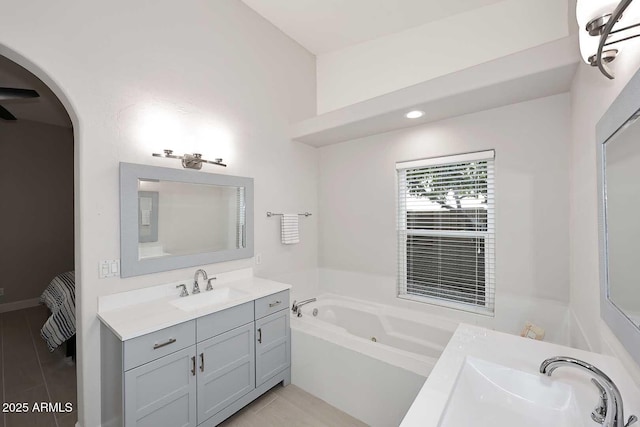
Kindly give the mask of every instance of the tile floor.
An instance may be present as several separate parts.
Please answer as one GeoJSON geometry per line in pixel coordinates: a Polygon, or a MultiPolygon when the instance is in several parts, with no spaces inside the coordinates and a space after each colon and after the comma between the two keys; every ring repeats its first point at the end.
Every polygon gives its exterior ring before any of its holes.
{"type": "Polygon", "coordinates": [[[44,306],[29,308],[0,314],[0,347],[1,351],[0,366],[0,378],[2,385],[2,404],[13,402],[28,402],[31,409],[34,402],[72,402],[74,412],[66,413],[3,413],[0,417],[0,427],[73,427],[77,418],[76,411],[76,366],[70,359],[65,357],[64,348],[59,348],[51,354],[38,332],[49,314],[44,306]]]}
{"type": "MultiPolygon", "coordinates": [[[[0,427],[74,427],[76,419],[76,377],[75,364],[65,357],[63,347],[51,353],[38,333],[48,314],[44,306],[0,314],[0,340],[1,358],[0,381],[2,385],[2,402],[28,402],[30,407],[36,402],[72,402],[74,411],[70,413],[55,414],[47,413],[3,413],[0,417],[0,427]]],[[[298,426],[321,427],[359,427],[365,424],[312,395],[293,385],[285,387],[278,385],[220,425],[226,427],[265,427],[298,426]]]]}
{"type": "Polygon", "coordinates": [[[285,387],[278,385],[222,423],[220,427],[271,427],[294,426],[325,427],[357,427],[367,425],[312,395],[293,385],[285,387]]]}

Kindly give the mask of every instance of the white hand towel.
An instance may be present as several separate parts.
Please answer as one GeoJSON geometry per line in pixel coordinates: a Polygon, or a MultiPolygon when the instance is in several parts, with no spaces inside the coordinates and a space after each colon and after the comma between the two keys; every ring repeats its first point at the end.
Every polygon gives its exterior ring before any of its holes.
{"type": "Polygon", "coordinates": [[[282,244],[296,244],[300,242],[299,235],[299,231],[298,214],[283,214],[281,220],[281,234],[282,244]]]}

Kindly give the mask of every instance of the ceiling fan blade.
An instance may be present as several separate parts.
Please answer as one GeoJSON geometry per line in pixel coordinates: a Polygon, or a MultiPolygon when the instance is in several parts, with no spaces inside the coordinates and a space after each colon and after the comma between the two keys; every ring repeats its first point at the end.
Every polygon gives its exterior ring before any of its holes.
{"type": "Polygon", "coordinates": [[[5,100],[16,99],[33,98],[40,97],[37,91],[30,89],[10,88],[0,87],[0,101],[5,100]]]}
{"type": "Polygon", "coordinates": [[[9,120],[13,121],[17,120],[17,118],[5,108],[1,106],[0,107],[0,118],[1,118],[5,120],[9,120]]]}

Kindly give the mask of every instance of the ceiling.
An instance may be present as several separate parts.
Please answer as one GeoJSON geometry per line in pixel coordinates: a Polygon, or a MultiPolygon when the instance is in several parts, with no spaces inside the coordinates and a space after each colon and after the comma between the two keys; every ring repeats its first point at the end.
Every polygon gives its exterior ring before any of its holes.
{"type": "Polygon", "coordinates": [[[325,53],[401,31],[464,12],[502,1],[503,0],[241,0],[312,53],[317,54],[325,53]]]}
{"type": "Polygon", "coordinates": [[[5,87],[33,89],[39,93],[40,97],[28,99],[10,100],[2,101],[2,105],[20,120],[26,120],[67,127],[71,127],[72,123],[64,107],[58,99],[48,87],[39,79],[28,71],[9,59],[0,55],[0,87],[5,87]]]}

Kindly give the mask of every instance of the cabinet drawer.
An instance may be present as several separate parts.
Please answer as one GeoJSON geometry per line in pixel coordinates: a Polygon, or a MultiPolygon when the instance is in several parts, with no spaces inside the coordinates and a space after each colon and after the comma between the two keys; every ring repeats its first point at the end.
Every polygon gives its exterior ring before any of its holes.
{"type": "Polygon", "coordinates": [[[254,320],[254,311],[253,302],[249,302],[233,307],[196,319],[197,343],[215,336],[251,322],[254,320]]]}
{"type": "Polygon", "coordinates": [[[195,320],[192,320],[135,338],[124,342],[124,371],[128,370],[192,345],[196,344],[196,335],[195,320]]]}
{"type": "Polygon", "coordinates": [[[286,290],[281,292],[274,294],[255,300],[255,319],[258,319],[281,310],[289,308],[289,292],[290,291],[286,290]]]}

